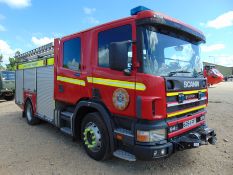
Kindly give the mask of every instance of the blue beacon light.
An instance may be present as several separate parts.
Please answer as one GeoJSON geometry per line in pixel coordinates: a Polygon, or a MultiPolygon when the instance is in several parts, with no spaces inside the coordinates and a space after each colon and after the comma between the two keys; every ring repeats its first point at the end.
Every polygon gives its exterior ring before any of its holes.
{"type": "Polygon", "coordinates": [[[131,10],[131,15],[138,15],[136,14],[142,11],[149,10],[152,10],[148,8],[143,6],[139,6],[137,7],[136,7],[132,9],[131,10]]]}

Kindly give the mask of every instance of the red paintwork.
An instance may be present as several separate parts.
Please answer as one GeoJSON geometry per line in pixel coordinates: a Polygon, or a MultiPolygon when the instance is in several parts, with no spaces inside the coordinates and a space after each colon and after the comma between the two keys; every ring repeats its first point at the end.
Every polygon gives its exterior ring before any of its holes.
{"type": "Polygon", "coordinates": [[[92,94],[92,88],[97,88],[99,89],[102,101],[110,112],[114,114],[136,118],[136,96],[142,96],[142,109],[141,117],[142,119],[151,120],[166,119],[166,100],[165,83],[163,78],[151,75],[140,73],[136,70],[139,66],[137,59],[136,45],[133,45],[133,70],[131,76],[125,76],[123,72],[111,70],[108,68],[102,68],[97,66],[98,50],[98,32],[127,24],[132,24],[132,36],[133,40],[136,40],[136,26],[135,21],[138,19],[154,17],[156,14],[162,16],[167,19],[181,24],[201,33],[201,32],[182,22],[156,12],[150,11],[144,11],[135,15],[108,23],[77,33],[59,39],[55,39],[55,64],[54,62],[55,69],[54,73],[55,77],[54,84],[55,89],[54,94],[54,99],[74,105],[80,100],[84,98],[91,98],[92,94]],[[113,92],[118,88],[109,86],[87,83],[87,76],[110,79],[143,83],[146,87],[145,91],[130,90],[126,89],[129,95],[130,101],[128,106],[124,111],[117,110],[113,105],[112,98],[113,92]],[[77,37],[81,37],[81,42],[82,52],[81,65],[82,65],[79,77],[75,76],[76,72],[62,67],[63,59],[63,42],[77,37]],[[61,76],[80,79],[86,81],[86,86],[80,86],[55,80],[58,75],[61,76]],[[63,93],[59,92],[58,85],[63,85],[64,89],[63,93]],[[152,111],[152,104],[155,104],[155,115],[152,111]]]}
{"type": "Polygon", "coordinates": [[[31,100],[33,107],[33,113],[35,114],[37,110],[36,102],[36,98],[37,96],[35,92],[26,91],[25,89],[23,96],[24,96],[24,101],[23,107],[25,107],[24,103],[25,104],[27,99],[29,98],[31,100]]]}
{"type": "Polygon", "coordinates": [[[182,123],[189,120],[199,117],[207,113],[206,112],[206,111],[202,112],[201,112],[194,115],[190,116],[180,119],[178,119],[174,121],[168,122],[168,126],[170,127],[171,126],[178,125],[176,124],[182,123]]]}
{"type": "Polygon", "coordinates": [[[217,84],[223,81],[224,80],[224,76],[215,68],[210,68],[212,69],[207,70],[209,69],[204,69],[204,77],[208,78],[207,79],[208,85],[212,85],[217,84]]]}
{"type": "MultiPolygon", "coordinates": [[[[132,24],[132,37],[134,41],[136,38],[136,27],[133,20],[131,19],[127,19],[117,22],[110,24],[112,25],[102,26],[97,28],[93,30],[92,40],[95,41],[96,45],[95,43],[92,48],[86,50],[87,52],[94,51],[90,53],[89,53],[91,58],[94,58],[91,60],[92,66],[92,76],[95,77],[101,78],[118,80],[135,82],[136,69],[133,70],[131,76],[125,76],[123,72],[124,71],[118,71],[112,70],[109,68],[98,67],[98,43],[97,45],[98,37],[98,33],[101,31],[128,24],[132,24]]],[[[103,102],[111,113],[124,116],[135,117],[135,105],[136,107],[135,100],[135,90],[127,89],[126,89],[129,95],[129,102],[128,106],[125,110],[121,111],[116,109],[113,104],[112,99],[113,94],[117,87],[114,87],[96,84],[92,84],[89,88],[95,88],[99,89],[101,97],[103,102]]],[[[136,58],[135,52],[136,48],[135,44],[133,47],[133,62],[135,62],[136,58]]]]}
{"type": "MultiPolygon", "coordinates": [[[[109,68],[98,67],[98,36],[99,32],[109,29],[129,24],[132,26],[132,40],[136,41],[137,38],[136,33],[136,20],[143,19],[143,18],[162,17],[173,22],[183,25],[201,34],[202,32],[180,21],[157,12],[149,11],[144,11],[129,17],[114,21],[76,33],[60,38],[54,39],[54,100],[63,102],[71,105],[75,105],[82,99],[92,99],[92,92],[93,88],[98,89],[101,97],[102,102],[111,114],[134,118],[138,118],[146,120],[163,120],[167,119],[167,111],[166,90],[165,81],[163,77],[151,75],[139,72],[140,62],[137,61],[137,45],[133,43],[132,50],[132,57],[133,69],[130,76],[124,75],[123,71],[116,71],[109,68]],[[117,80],[131,82],[143,83],[146,87],[145,91],[139,90],[126,89],[129,95],[129,104],[125,110],[119,110],[114,107],[112,98],[114,91],[119,87],[115,87],[97,84],[87,82],[87,77],[92,77],[117,80]],[[68,40],[72,39],[80,36],[81,40],[81,69],[79,72],[67,69],[63,67],[63,43],[68,40]],[[71,83],[62,82],[57,80],[57,76],[59,76],[86,81],[85,82],[85,86],[76,85],[71,83]],[[141,116],[137,116],[136,109],[137,97],[141,97],[141,116]],[[63,92],[59,92],[59,86],[63,86],[63,92]]],[[[32,101],[34,115],[37,111],[36,101],[37,95],[35,92],[24,91],[24,104],[20,107],[24,107],[25,102],[28,98],[32,101]]],[[[168,134],[168,138],[174,137],[205,123],[205,121],[200,121],[195,125],[188,128],[184,128],[168,134]]],[[[207,112],[202,112],[192,116],[190,116],[170,122],[168,122],[168,126],[173,126],[177,124],[201,116],[207,112]]],[[[219,74],[219,77],[223,78],[223,76],[219,74]]],[[[208,99],[208,90],[206,93],[208,99]]],[[[206,99],[206,104],[209,102],[206,99]]],[[[209,83],[210,83],[209,79],[207,76],[209,83]]]]}
{"type": "Polygon", "coordinates": [[[146,91],[136,91],[136,95],[142,97],[142,118],[144,119],[151,120],[162,119],[166,118],[166,98],[165,83],[163,77],[159,77],[147,74],[141,73],[137,73],[136,77],[136,81],[144,83],[146,86],[146,91]],[[152,110],[152,103],[154,100],[155,104],[155,115],[153,115],[152,110]]]}

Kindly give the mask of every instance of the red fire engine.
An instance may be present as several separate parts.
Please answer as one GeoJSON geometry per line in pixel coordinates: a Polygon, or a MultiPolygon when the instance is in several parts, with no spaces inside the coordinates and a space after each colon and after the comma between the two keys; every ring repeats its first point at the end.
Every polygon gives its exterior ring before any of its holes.
{"type": "Polygon", "coordinates": [[[224,77],[219,70],[216,69],[214,65],[206,65],[204,68],[204,77],[208,78],[207,79],[207,82],[209,86],[212,85],[217,84],[221,82],[223,82],[224,78],[224,77]]]}
{"type": "Polygon", "coordinates": [[[80,138],[88,155],[96,160],[103,160],[112,155],[126,160],[133,161],[137,159],[150,160],[168,156],[178,150],[193,148],[209,143],[214,144],[216,140],[216,135],[213,129],[208,128],[205,121],[206,108],[208,95],[206,79],[201,75],[202,70],[200,65],[199,48],[200,44],[205,42],[205,38],[201,32],[182,22],[140,6],[131,10],[131,16],[67,36],[55,39],[54,42],[16,56],[20,59],[25,61],[17,65],[16,76],[16,103],[23,109],[23,115],[27,120],[28,124],[34,125],[43,120],[48,122],[59,128],[63,132],[71,136],[75,140],[80,138]]]}

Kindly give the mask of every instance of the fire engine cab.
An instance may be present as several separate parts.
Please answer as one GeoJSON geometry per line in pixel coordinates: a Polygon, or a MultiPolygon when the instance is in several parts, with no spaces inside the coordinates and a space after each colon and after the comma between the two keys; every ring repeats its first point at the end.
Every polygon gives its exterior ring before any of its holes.
{"type": "Polygon", "coordinates": [[[201,32],[180,21],[141,6],[131,9],[131,16],[123,19],[100,25],[96,27],[60,38],[55,38],[54,42],[22,54],[17,55],[17,58],[24,61],[18,63],[16,73],[16,104],[22,108],[24,117],[26,117],[28,124],[33,125],[37,124],[42,120],[46,121],[59,128],[63,132],[69,135],[75,140],[80,139],[88,155],[96,160],[103,160],[112,155],[130,161],[135,161],[136,159],[149,160],[166,157],[179,150],[194,148],[210,143],[215,145],[216,135],[213,129],[208,128],[205,121],[206,108],[208,99],[207,83],[201,72],[203,68],[199,51],[200,45],[205,42],[205,37],[201,32]]]}

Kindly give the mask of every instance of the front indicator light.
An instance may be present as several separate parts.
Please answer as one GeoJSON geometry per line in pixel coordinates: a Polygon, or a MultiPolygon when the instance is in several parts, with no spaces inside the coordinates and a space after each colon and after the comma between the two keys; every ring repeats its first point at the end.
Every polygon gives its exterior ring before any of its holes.
{"type": "Polygon", "coordinates": [[[142,142],[149,142],[150,138],[149,140],[149,131],[142,131],[138,130],[137,133],[137,141],[142,142]]]}
{"type": "Polygon", "coordinates": [[[165,139],[166,137],[166,130],[164,129],[157,129],[155,130],[145,131],[137,130],[137,141],[142,142],[152,142],[161,141],[165,139]]]}

